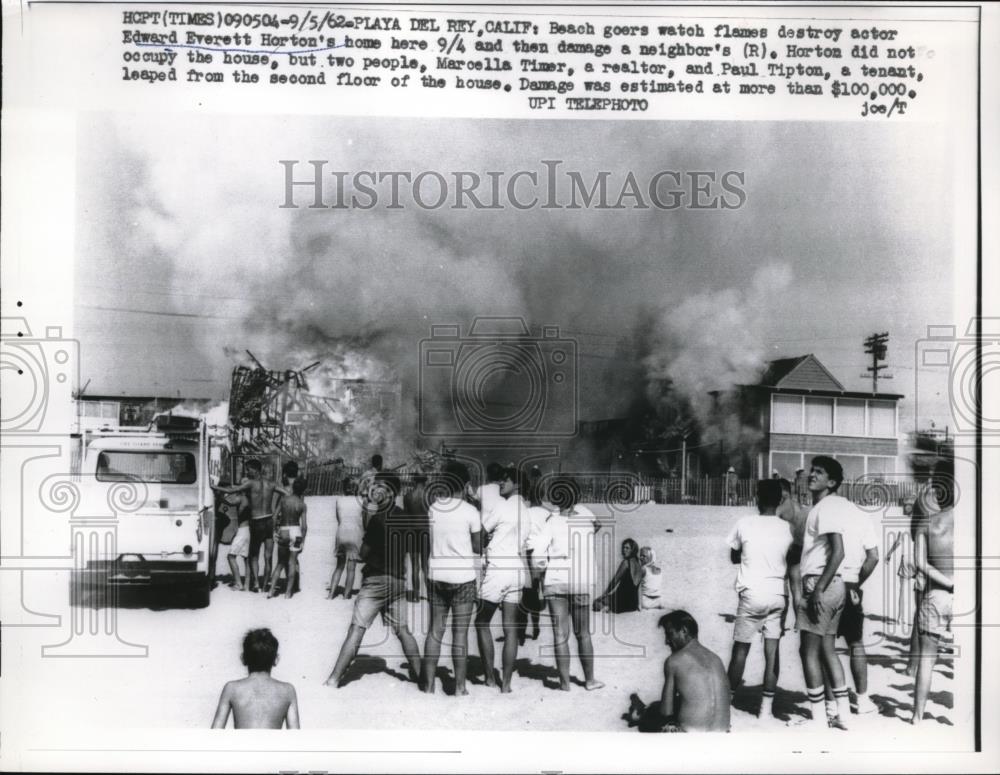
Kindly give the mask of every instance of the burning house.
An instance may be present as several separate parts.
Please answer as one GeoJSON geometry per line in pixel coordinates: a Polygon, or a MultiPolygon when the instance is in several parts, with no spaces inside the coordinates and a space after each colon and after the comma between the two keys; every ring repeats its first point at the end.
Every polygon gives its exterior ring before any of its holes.
{"type": "Polygon", "coordinates": [[[229,407],[230,443],[238,455],[274,456],[279,460],[295,460],[302,464],[320,464],[337,457],[351,461],[358,460],[370,453],[369,444],[378,442],[370,434],[358,432],[381,419],[398,414],[400,395],[399,384],[388,382],[373,383],[362,380],[319,378],[331,390],[322,394],[311,390],[307,375],[322,364],[316,362],[300,370],[268,370],[248,351],[254,366],[239,365],[232,372],[229,407]]]}

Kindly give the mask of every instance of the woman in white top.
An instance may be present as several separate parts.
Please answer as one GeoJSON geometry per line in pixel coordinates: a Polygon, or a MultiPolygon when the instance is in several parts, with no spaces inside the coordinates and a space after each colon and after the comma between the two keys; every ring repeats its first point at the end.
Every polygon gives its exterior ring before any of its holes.
{"type": "Polygon", "coordinates": [[[642,610],[663,608],[662,599],[662,586],[663,576],[661,567],[657,562],[654,550],[650,546],[645,546],[640,549],[639,558],[641,565],[640,598],[640,606],[642,610]]]}
{"type": "Polygon", "coordinates": [[[575,482],[567,477],[561,477],[551,484],[548,500],[559,509],[546,520],[541,530],[529,539],[528,545],[532,553],[532,565],[544,569],[543,592],[553,621],[554,645],[561,690],[569,692],[571,685],[569,639],[571,628],[576,638],[587,691],[601,688],[605,685],[594,678],[594,658],[590,630],[590,604],[594,559],[595,535],[600,525],[592,512],[576,503],[580,494],[575,482]]]}

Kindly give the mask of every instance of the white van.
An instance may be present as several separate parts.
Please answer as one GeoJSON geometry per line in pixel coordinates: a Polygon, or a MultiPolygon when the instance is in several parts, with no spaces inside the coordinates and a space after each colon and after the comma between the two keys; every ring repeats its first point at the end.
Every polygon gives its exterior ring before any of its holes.
{"type": "Polygon", "coordinates": [[[88,588],[105,593],[111,588],[129,586],[172,587],[196,606],[208,605],[213,573],[209,562],[215,524],[215,502],[211,484],[217,483],[222,450],[213,448],[203,419],[168,415],[156,417],[148,430],[97,431],[85,433],[82,471],[86,500],[114,518],[115,540],[90,548],[79,572],[88,588]]]}

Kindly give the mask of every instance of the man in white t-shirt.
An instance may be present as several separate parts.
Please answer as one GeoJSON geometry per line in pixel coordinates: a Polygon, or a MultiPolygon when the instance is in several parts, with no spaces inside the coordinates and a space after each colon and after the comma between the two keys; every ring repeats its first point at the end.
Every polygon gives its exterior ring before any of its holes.
{"type": "Polygon", "coordinates": [[[470,479],[466,465],[451,460],[444,468],[442,483],[451,495],[437,498],[429,509],[430,549],[427,572],[430,583],[431,622],[425,642],[423,672],[423,691],[430,693],[435,691],[436,671],[448,614],[452,614],[452,650],[456,695],[467,695],[466,685],[468,630],[476,600],[476,579],[481,549],[481,532],[480,515],[476,508],[460,498],[470,479]]]}
{"type": "Polygon", "coordinates": [[[802,595],[797,613],[797,622],[800,633],[800,652],[811,711],[812,725],[817,728],[832,725],[842,729],[849,712],[849,700],[843,668],[835,649],[835,641],[846,595],[840,569],[844,556],[843,534],[855,506],[835,492],[843,480],[843,469],[837,460],[826,456],[816,456],[812,461],[808,482],[814,504],[808,513],[803,538],[800,572],[802,579],[802,595]],[[824,706],[825,694],[824,687],[825,679],[830,680],[837,708],[837,717],[829,717],[824,706]]]}
{"type": "MultiPolygon", "coordinates": [[[[840,571],[846,590],[845,604],[838,628],[838,636],[844,637],[847,643],[850,657],[849,664],[854,683],[857,700],[853,710],[861,714],[876,712],[877,708],[867,695],[867,659],[864,643],[864,616],[861,587],[874,570],[879,560],[878,537],[872,517],[854,506],[847,515],[843,536],[844,556],[840,571]]],[[[828,685],[827,704],[833,700],[832,688],[828,685]]]]}
{"type": "Polygon", "coordinates": [[[520,494],[519,473],[514,467],[506,470],[500,483],[501,501],[490,510],[483,512],[482,528],[486,543],[486,562],[479,593],[479,611],[475,620],[478,644],[487,686],[496,687],[491,622],[498,606],[501,607],[504,636],[502,681],[500,688],[502,693],[509,693],[518,644],[517,635],[519,601],[523,585],[523,553],[530,529],[528,505],[520,494]]]}
{"type": "Polygon", "coordinates": [[[771,715],[779,673],[778,646],[783,630],[782,620],[787,603],[785,588],[788,555],[793,543],[791,527],[775,513],[782,502],[783,492],[779,480],[758,480],[756,492],[759,516],[748,515],[738,520],[728,534],[726,541],[731,551],[731,561],[740,564],[735,586],[740,595],[733,636],[734,640],[728,671],[729,684],[733,693],[741,684],[750,644],[759,632],[763,631],[765,664],[760,716],[771,715]]]}
{"type": "Polygon", "coordinates": [[[486,521],[494,508],[504,500],[501,494],[501,483],[505,475],[505,468],[496,462],[490,462],[486,468],[486,482],[481,485],[473,491],[469,487],[468,498],[480,511],[481,518],[486,521]]]}

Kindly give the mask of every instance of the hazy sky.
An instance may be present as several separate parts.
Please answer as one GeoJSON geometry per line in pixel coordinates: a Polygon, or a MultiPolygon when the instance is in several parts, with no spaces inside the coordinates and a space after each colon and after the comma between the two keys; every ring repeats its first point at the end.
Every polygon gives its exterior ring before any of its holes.
{"type": "MultiPolygon", "coordinates": [[[[902,124],[486,121],[99,115],[80,129],[78,175],[77,327],[87,392],[225,397],[230,369],[247,348],[275,367],[302,365],[312,357],[330,360],[347,377],[413,369],[417,344],[432,323],[468,323],[476,314],[522,315],[535,324],[609,336],[583,338],[584,350],[620,339],[643,355],[655,354],[685,373],[677,377],[695,393],[714,380],[740,379],[749,364],[813,351],[849,389],[867,389],[862,338],[875,331],[890,331],[889,370],[895,377],[882,390],[914,394],[914,345],[929,324],[952,323],[952,175],[946,135],[930,127],[902,124]],[[557,159],[589,181],[599,169],[611,172],[609,190],[617,192],[630,169],[643,185],[658,170],[744,172],[747,201],[740,210],[421,210],[417,208],[321,211],[281,209],[284,173],[278,159],[329,159],[328,170],[473,172],[531,170],[544,174],[543,160],[557,159]]],[[[938,394],[946,385],[926,377],[919,390],[938,394]]],[[[947,423],[941,402],[932,417],[947,423]]]]}

